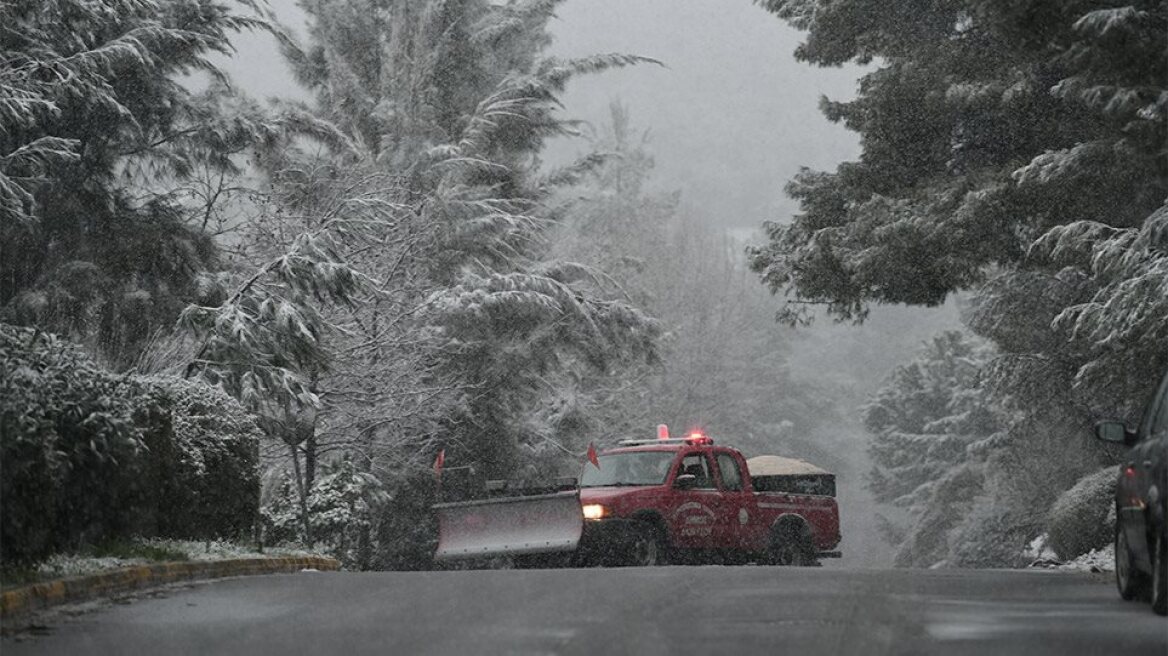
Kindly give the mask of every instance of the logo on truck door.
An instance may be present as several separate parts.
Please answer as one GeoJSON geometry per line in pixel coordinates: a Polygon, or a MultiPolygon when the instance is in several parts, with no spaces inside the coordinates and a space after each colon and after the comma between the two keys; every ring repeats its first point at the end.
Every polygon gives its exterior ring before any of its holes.
{"type": "Polygon", "coordinates": [[[675,524],[681,524],[680,535],[686,537],[709,537],[712,533],[712,524],[716,514],[709,508],[697,502],[690,501],[678,506],[673,512],[671,518],[675,524]]]}

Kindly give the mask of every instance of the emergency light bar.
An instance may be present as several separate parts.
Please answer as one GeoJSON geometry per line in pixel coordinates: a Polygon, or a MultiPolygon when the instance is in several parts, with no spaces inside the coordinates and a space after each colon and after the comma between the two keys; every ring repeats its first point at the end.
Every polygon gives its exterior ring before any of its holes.
{"type": "Polygon", "coordinates": [[[638,446],[659,444],[666,445],[678,445],[682,444],[701,445],[711,445],[714,443],[711,437],[704,436],[698,437],[671,438],[661,439],[627,439],[618,441],[618,446],[638,446]]]}
{"type": "Polygon", "coordinates": [[[668,434],[668,428],[663,424],[657,426],[657,439],[627,439],[618,441],[618,445],[623,446],[639,446],[657,444],[680,444],[709,445],[713,444],[713,440],[708,436],[699,430],[692,431],[684,437],[670,437],[668,434]]]}
{"type": "Polygon", "coordinates": [[[645,439],[627,439],[618,441],[618,446],[638,446],[656,444],[702,444],[704,445],[713,444],[713,440],[704,434],[701,430],[697,429],[690,431],[688,435],[684,437],[670,437],[667,424],[658,424],[656,428],[656,439],[651,440],[645,439]]]}

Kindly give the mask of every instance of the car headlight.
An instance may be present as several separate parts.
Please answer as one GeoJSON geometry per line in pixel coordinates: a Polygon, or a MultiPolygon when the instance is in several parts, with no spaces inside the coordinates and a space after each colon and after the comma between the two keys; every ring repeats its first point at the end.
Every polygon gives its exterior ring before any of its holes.
{"type": "Polygon", "coordinates": [[[609,508],[600,504],[587,504],[582,506],[583,518],[590,520],[598,520],[610,516],[611,512],[609,508]]]}

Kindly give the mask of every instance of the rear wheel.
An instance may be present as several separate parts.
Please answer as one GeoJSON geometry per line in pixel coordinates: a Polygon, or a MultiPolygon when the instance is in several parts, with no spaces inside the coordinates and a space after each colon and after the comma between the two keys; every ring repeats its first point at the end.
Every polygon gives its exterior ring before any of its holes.
{"type": "Polygon", "coordinates": [[[1152,605],[1154,612],[1160,615],[1168,615],[1168,540],[1165,539],[1164,532],[1160,531],[1156,538],[1152,553],[1153,566],[1152,589],[1152,605]]]}
{"type": "Polygon", "coordinates": [[[647,522],[639,522],[634,528],[628,555],[627,564],[631,566],[650,567],[667,564],[666,547],[663,533],[655,526],[647,522]]]}
{"type": "Polygon", "coordinates": [[[555,553],[539,554],[516,556],[511,559],[515,569],[533,569],[564,568],[572,566],[572,553],[555,553]]]}
{"type": "Polygon", "coordinates": [[[1121,520],[1117,518],[1115,544],[1115,570],[1117,586],[1121,596],[1124,600],[1145,599],[1150,591],[1150,582],[1146,574],[1137,568],[1133,558],[1127,536],[1121,520]]]}
{"type": "Polygon", "coordinates": [[[768,553],[768,564],[783,566],[813,566],[818,564],[810,535],[802,527],[793,524],[779,527],[775,530],[768,553]]]}

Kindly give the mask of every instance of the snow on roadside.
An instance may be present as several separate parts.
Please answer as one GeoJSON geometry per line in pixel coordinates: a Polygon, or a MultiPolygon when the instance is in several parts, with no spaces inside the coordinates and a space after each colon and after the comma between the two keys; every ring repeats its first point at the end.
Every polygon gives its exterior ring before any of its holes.
{"type": "Polygon", "coordinates": [[[1075,559],[1062,564],[1057,569],[1064,570],[1100,572],[1114,572],[1114,545],[1110,544],[1102,548],[1094,550],[1075,559]]]}
{"type": "Polygon", "coordinates": [[[59,554],[51,557],[37,568],[37,575],[42,579],[64,578],[87,575],[124,567],[148,564],[152,562],[142,558],[91,557],[59,554]]]}
{"type": "Polygon", "coordinates": [[[257,552],[253,546],[239,544],[223,541],[189,541],[152,539],[137,542],[145,546],[177,551],[184,553],[188,560],[203,561],[209,561],[239,558],[300,556],[321,555],[307,551],[287,548],[266,547],[263,553],[257,552]]]}
{"type": "Polygon", "coordinates": [[[1114,545],[1110,544],[1100,549],[1095,549],[1072,560],[1064,562],[1060,560],[1049,545],[1049,537],[1044,534],[1035,538],[1023,552],[1026,559],[1030,561],[1029,568],[1040,568],[1067,571],[1100,572],[1109,572],[1114,571],[1114,545]]]}
{"type": "MultiPolygon", "coordinates": [[[[240,558],[253,558],[320,555],[306,551],[284,548],[265,548],[263,553],[257,552],[254,547],[216,540],[211,542],[155,539],[140,539],[133,542],[134,546],[179,553],[184,557],[170,562],[195,561],[216,561],[240,558]]],[[[146,565],[166,561],[155,560],[139,557],[98,557],[83,555],[56,554],[36,568],[40,579],[65,578],[93,574],[126,567],[146,565]]]]}

